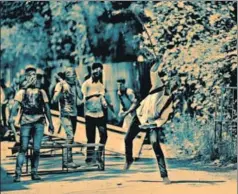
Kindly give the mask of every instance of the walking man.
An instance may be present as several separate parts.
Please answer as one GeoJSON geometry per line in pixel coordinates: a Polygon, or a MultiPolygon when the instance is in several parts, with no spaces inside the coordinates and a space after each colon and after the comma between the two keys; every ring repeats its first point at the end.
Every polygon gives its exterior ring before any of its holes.
{"type": "Polygon", "coordinates": [[[30,65],[26,67],[25,72],[26,79],[27,83],[27,88],[21,89],[16,93],[15,100],[11,113],[9,120],[9,123],[12,124],[14,123],[14,117],[17,113],[18,108],[21,107],[22,113],[20,123],[21,127],[20,132],[20,150],[16,162],[16,166],[15,177],[14,182],[20,182],[20,178],[23,164],[25,159],[25,155],[27,151],[28,144],[32,135],[33,139],[33,154],[31,164],[31,176],[32,180],[41,180],[37,173],[39,163],[40,155],[41,142],[44,134],[45,116],[46,115],[49,125],[49,130],[52,134],[54,131],[54,129],[50,112],[49,103],[48,97],[43,89],[36,88],[36,68],[30,65]]]}
{"type": "MultiPolygon", "coordinates": [[[[82,96],[82,95],[79,82],[78,82],[75,70],[71,67],[67,67],[65,70],[65,80],[60,79],[61,81],[57,83],[55,89],[53,98],[53,102],[59,102],[59,106],[60,114],[61,125],[64,129],[67,137],[66,142],[68,144],[72,144],[74,141],[74,136],[76,131],[77,121],[77,105],[81,102],[82,96]]],[[[75,168],[80,167],[74,163],[73,160],[72,152],[72,148],[66,149],[68,148],[64,149],[63,158],[63,167],[67,168],[75,168]]]]}
{"type": "MultiPolygon", "coordinates": [[[[86,124],[86,131],[87,143],[95,143],[96,127],[97,127],[99,131],[100,139],[99,143],[105,145],[107,140],[106,117],[105,119],[104,111],[107,107],[107,103],[105,99],[105,89],[103,84],[102,83],[102,77],[103,65],[100,63],[93,63],[92,66],[92,76],[83,83],[82,88],[82,92],[84,96],[84,108],[86,124]]],[[[87,150],[86,163],[89,164],[93,162],[93,157],[95,148],[93,147],[88,147],[87,150]]],[[[102,150],[100,149],[99,148],[99,153],[97,156],[97,161],[101,163],[102,150]]]]}

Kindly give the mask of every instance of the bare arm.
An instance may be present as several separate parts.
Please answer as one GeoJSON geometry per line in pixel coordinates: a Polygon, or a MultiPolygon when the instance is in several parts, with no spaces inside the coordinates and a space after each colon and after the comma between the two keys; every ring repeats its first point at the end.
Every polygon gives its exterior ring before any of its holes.
{"type": "Polygon", "coordinates": [[[50,110],[49,104],[47,103],[45,103],[45,112],[47,119],[49,123],[49,124],[53,124],[51,115],[50,110]]]}
{"type": "Polygon", "coordinates": [[[130,99],[132,103],[129,109],[126,111],[125,111],[124,115],[125,113],[125,116],[130,113],[136,109],[138,105],[138,101],[134,93],[135,92],[131,90],[129,96],[130,99]]]}
{"type": "Polygon", "coordinates": [[[61,92],[59,91],[55,91],[54,93],[53,100],[52,98],[53,103],[59,102],[58,101],[61,95],[61,92]]]}
{"type": "Polygon", "coordinates": [[[61,96],[61,93],[63,92],[61,92],[63,88],[63,84],[61,82],[57,84],[55,88],[54,94],[52,100],[53,104],[54,103],[58,102],[61,96]]]}
{"type": "Polygon", "coordinates": [[[49,128],[50,132],[52,132],[53,134],[54,130],[51,114],[50,109],[50,108],[48,103],[45,103],[45,108],[44,106],[45,110],[45,114],[49,123],[49,128]]]}
{"type": "Polygon", "coordinates": [[[10,109],[9,112],[9,118],[8,120],[10,128],[14,134],[15,140],[17,143],[20,142],[19,136],[17,134],[14,123],[14,116],[18,115],[17,114],[18,108],[20,105],[21,104],[17,101],[14,101],[14,104],[10,112],[10,109]]]}
{"type": "Polygon", "coordinates": [[[78,98],[80,99],[78,100],[83,100],[83,94],[81,90],[81,86],[78,80],[76,83],[77,97],[78,98]]]}
{"type": "Polygon", "coordinates": [[[138,100],[135,100],[130,107],[127,112],[129,113],[133,111],[137,108],[138,102],[138,100]]]}
{"type": "Polygon", "coordinates": [[[20,107],[20,103],[19,102],[15,100],[11,111],[10,113],[9,120],[9,124],[15,123],[14,122],[14,116],[18,115],[17,114],[18,107],[20,107]]]}

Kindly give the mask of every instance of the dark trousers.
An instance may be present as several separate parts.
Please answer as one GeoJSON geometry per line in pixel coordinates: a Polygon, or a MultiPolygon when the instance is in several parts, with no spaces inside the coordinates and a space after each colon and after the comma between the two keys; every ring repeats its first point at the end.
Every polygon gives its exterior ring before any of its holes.
{"type": "MultiPolygon", "coordinates": [[[[168,176],[166,168],[165,160],[163,152],[160,145],[159,135],[159,131],[160,129],[156,128],[158,129],[147,129],[150,130],[150,141],[156,157],[160,172],[161,177],[166,177],[168,176]]],[[[140,123],[137,117],[135,117],[132,124],[127,133],[125,137],[125,147],[126,161],[129,162],[133,161],[133,141],[134,139],[140,131],[141,131],[139,127],[140,123]]]]}
{"type": "Polygon", "coordinates": [[[7,126],[6,117],[6,110],[7,104],[2,104],[2,114],[3,126],[7,127],[5,126],[7,126]]]}
{"type": "Polygon", "coordinates": [[[37,172],[39,163],[40,156],[40,152],[41,144],[44,132],[44,126],[42,123],[36,122],[37,123],[27,124],[22,126],[20,132],[20,151],[17,157],[16,166],[16,172],[17,174],[21,174],[22,167],[24,163],[25,157],[25,153],[26,155],[28,145],[32,135],[33,139],[33,154],[31,164],[31,171],[32,173],[37,172]]]}
{"type": "MultiPolygon", "coordinates": [[[[100,139],[99,143],[105,145],[107,140],[107,136],[106,121],[104,117],[97,118],[89,117],[91,116],[87,116],[85,117],[86,123],[86,129],[87,143],[95,144],[96,132],[96,127],[98,128],[99,132],[100,139]]],[[[89,162],[91,161],[94,154],[95,147],[88,147],[87,150],[87,156],[86,161],[89,162]]],[[[101,156],[101,151],[103,150],[99,150],[99,156],[101,156]]]]}

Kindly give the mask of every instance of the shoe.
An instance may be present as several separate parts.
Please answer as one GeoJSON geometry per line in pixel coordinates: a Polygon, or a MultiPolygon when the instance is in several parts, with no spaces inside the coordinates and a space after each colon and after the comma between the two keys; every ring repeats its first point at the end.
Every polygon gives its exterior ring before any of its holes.
{"type": "Polygon", "coordinates": [[[130,162],[126,162],[124,166],[123,170],[129,170],[130,166],[132,165],[133,161],[128,161],[130,162]]]}
{"type": "Polygon", "coordinates": [[[101,157],[97,157],[96,162],[99,163],[103,163],[103,161],[101,157]]]}
{"type": "Polygon", "coordinates": [[[77,165],[73,162],[68,162],[70,163],[63,164],[63,168],[74,168],[74,169],[80,166],[81,165],[77,165]]]}
{"type": "Polygon", "coordinates": [[[31,175],[31,179],[34,180],[41,180],[41,177],[36,173],[32,173],[31,175]]]}
{"type": "Polygon", "coordinates": [[[168,177],[164,177],[163,179],[163,183],[167,185],[167,184],[171,184],[171,182],[168,177]]]}
{"type": "Polygon", "coordinates": [[[88,166],[93,166],[97,165],[96,161],[92,160],[87,160],[85,161],[88,166]]]}
{"type": "Polygon", "coordinates": [[[97,158],[96,163],[97,164],[99,169],[102,170],[104,170],[104,163],[102,159],[101,158],[97,158]]]}
{"type": "Polygon", "coordinates": [[[16,174],[14,180],[12,181],[17,182],[21,182],[20,175],[16,174]]]}

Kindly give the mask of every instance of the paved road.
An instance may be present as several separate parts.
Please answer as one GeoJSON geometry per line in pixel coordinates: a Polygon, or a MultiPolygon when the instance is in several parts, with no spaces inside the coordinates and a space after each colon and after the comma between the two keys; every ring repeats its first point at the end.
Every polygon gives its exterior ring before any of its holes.
{"type": "MultiPolygon", "coordinates": [[[[21,183],[12,183],[12,176],[6,174],[6,169],[14,169],[15,161],[6,158],[2,158],[1,173],[1,186],[2,194],[48,194],[100,194],[130,194],[134,193],[139,194],[155,194],[159,193],[170,194],[182,194],[187,193],[198,194],[236,194],[237,192],[236,170],[232,166],[224,168],[206,165],[190,160],[179,160],[171,158],[167,160],[170,178],[172,181],[172,185],[164,185],[160,177],[157,166],[153,158],[144,158],[134,163],[130,171],[124,172],[121,170],[123,166],[123,158],[120,158],[107,156],[106,163],[106,171],[79,172],[64,174],[50,174],[42,175],[43,181],[37,182],[31,181],[29,176],[24,176],[21,183]]],[[[54,161],[52,158],[44,158],[41,162],[45,169],[51,167],[58,163],[60,163],[59,160],[54,161]]]]}

